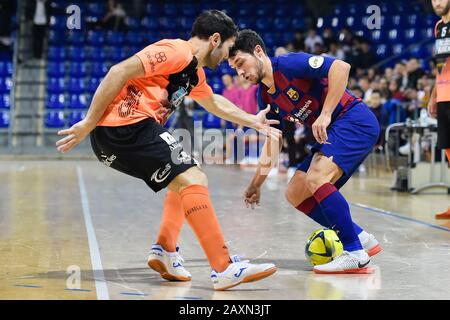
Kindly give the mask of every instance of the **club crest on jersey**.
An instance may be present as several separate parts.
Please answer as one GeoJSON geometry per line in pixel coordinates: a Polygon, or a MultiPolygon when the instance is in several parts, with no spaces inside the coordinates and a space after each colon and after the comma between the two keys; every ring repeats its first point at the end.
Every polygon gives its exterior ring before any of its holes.
{"type": "Polygon", "coordinates": [[[289,96],[291,100],[296,101],[299,99],[299,94],[295,89],[291,88],[288,88],[290,89],[286,92],[288,96],[289,96]]]}

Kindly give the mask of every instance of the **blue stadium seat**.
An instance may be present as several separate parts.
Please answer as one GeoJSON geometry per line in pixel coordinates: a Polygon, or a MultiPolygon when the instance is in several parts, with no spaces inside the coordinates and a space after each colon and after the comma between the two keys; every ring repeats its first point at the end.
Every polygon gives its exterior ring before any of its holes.
{"type": "Polygon", "coordinates": [[[109,67],[108,68],[109,64],[107,63],[93,63],[91,66],[91,76],[94,77],[100,78],[105,76],[108,71],[109,67]]]}
{"type": "Polygon", "coordinates": [[[114,64],[121,61],[125,58],[125,50],[122,49],[124,48],[116,47],[110,47],[106,52],[106,54],[107,60],[114,64]]]}
{"type": "Polygon", "coordinates": [[[65,64],[61,62],[49,62],[47,66],[47,76],[50,77],[64,77],[65,75],[65,64]]]}
{"type": "Polygon", "coordinates": [[[184,16],[179,19],[178,24],[181,28],[188,30],[191,28],[192,28],[193,23],[195,19],[194,17],[190,16],[184,16]]]}
{"type": "Polygon", "coordinates": [[[218,117],[208,112],[206,112],[203,116],[203,129],[220,128],[221,128],[221,119],[218,117]]]}
{"type": "Polygon", "coordinates": [[[408,24],[411,27],[417,27],[420,20],[418,14],[411,14],[406,17],[407,26],[408,24]]]}
{"type": "Polygon", "coordinates": [[[78,78],[87,76],[86,75],[86,65],[83,63],[72,62],[70,65],[69,74],[70,77],[78,78]]]}
{"type": "Polygon", "coordinates": [[[388,46],[385,44],[378,44],[376,47],[376,54],[380,60],[382,60],[386,58],[390,55],[390,51],[388,46]]]}
{"type": "Polygon", "coordinates": [[[159,25],[157,19],[154,18],[154,16],[152,17],[146,17],[141,20],[141,27],[142,27],[148,30],[157,30],[159,25]]]}
{"type": "Polygon", "coordinates": [[[388,31],[388,42],[394,44],[403,42],[403,35],[399,30],[395,29],[392,29],[388,31]]]}
{"type": "Polygon", "coordinates": [[[48,60],[51,61],[57,62],[61,61],[65,61],[64,60],[66,56],[64,47],[55,46],[51,46],[48,50],[48,60]]]}
{"type": "Polygon", "coordinates": [[[68,92],[71,94],[80,94],[85,92],[86,90],[84,79],[80,78],[71,78],[70,80],[69,78],[68,88],[68,92]]]}
{"type": "Polygon", "coordinates": [[[66,25],[67,17],[63,15],[64,16],[51,16],[50,19],[50,29],[53,30],[62,30],[66,28],[66,25]]]}
{"type": "Polygon", "coordinates": [[[143,39],[142,34],[139,32],[135,31],[132,31],[128,32],[126,37],[125,38],[125,43],[130,45],[134,45],[142,43],[143,39]]]}
{"type": "Polygon", "coordinates": [[[46,127],[49,128],[62,128],[65,126],[64,113],[63,111],[50,111],[46,113],[44,121],[46,127]]]}
{"type": "Polygon", "coordinates": [[[181,15],[185,16],[190,18],[195,17],[199,10],[197,5],[195,4],[197,3],[183,3],[180,8],[181,11],[181,15]]]}
{"type": "Polygon", "coordinates": [[[417,29],[413,28],[409,28],[404,31],[404,38],[407,43],[414,43],[420,41],[420,35],[417,29]]]}
{"type": "Polygon", "coordinates": [[[146,6],[145,11],[148,16],[152,16],[155,17],[159,16],[163,14],[163,10],[160,4],[160,3],[156,2],[150,2],[146,4],[146,6]]]}
{"type": "Polygon", "coordinates": [[[85,39],[84,38],[84,33],[83,35],[82,31],[76,30],[72,30],[67,33],[66,38],[67,43],[74,46],[79,46],[83,44],[85,39]]]}
{"type": "Polygon", "coordinates": [[[256,28],[259,32],[262,31],[270,30],[272,28],[273,20],[271,19],[267,19],[267,17],[261,17],[263,18],[258,18],[255,20],[255,24],[256,28]]]}
{"type": "Polygon", "coordinates": [[[278,17],[273,20],[273,22],[274,30],[277,31],[286,31],[284,30],[288,27],[288,23],[287,19],[280,17],[278,17]]]}
{"type": "Polygon", "coordinates": [[[178,13],[178,8],[177,4],[168,2],[163,5],[163,7],[164,15],[172,17],[176,16],[178,13]]]}
{"type": "Polygon", "coordinates": [[[72,46],[68,49],[67,61],[68,60],[69,60],[73,62],[82,62],[84,61],[86,57],[86,53],[84,49],[84,47],[72,46]]]}
{"type": "Polygon", "coordinates": [[[97,18],[101,18],[106,15],[107,10],[106,6],[106,2],[93,2],[89,1],[87,5],[87,10],[88,14],[97,18]]]}
{"type": "Polygon", "coordinates": [[[92,30],[88,32],[86,39],[88,44],[92,46],[102,47],[105,41],[105,37],[103,32],[101,31],[96,30],[92,30]]]}
{"type": "Polygon", "coordinates": [[[9,112],[5,111],[0,111],[0,128],[8,128],[10,123],[10,121],[9,112]]]}
{"type": "Polygon", "coordinates": [[[10,77],[6,77],[4,78],[0,78],[0,94],[7,93],[9,93],[11,89],[12,85],[12,81],[10,77]]]}
{"type": "Polygon", "coordinates": [[[106,51],[104,47],[86,47],[86,56],[89,61],[94,62],[102,62],[106,61],[106,51]]]}
{"type": "Polygon", "coordinates": [[[11,61],[0,61],[0,77],[12,76],[13,66],[11,61]]]}
{"type": "Polygon", "coordinates": [[[60,30],[50,30],[49,33],[48,40],[50,45],[60,45],[65,42],[66,38],[64,32],[60,30]]]}
{"type": "Polygon", "coordinates": [[[50,93],[55,94],[59,94],[64,93],[65,89],[65,82],[63,77],[53,77],[48,79],[47,88],[47,92],[50,93]]]}
{"type": "Polygon", "coordinates": [[[47,100],[46,107],[49,109],[64,109],[65,107],[65,95],[63,94],[48,94],[47,96],[47,100]]]}
{"type": "Polygon", "coordinates": [[[292,30],[297,31],[295,30],[300,30],[305,28],[305,22],[304,18],[299,17],[295,17],[291,19],[291,26],[292,30]]]}
{"type": "Polygon", "coordinates": [[[421,17],[421,20],[425,22],[424,23],[425,27],[434,27],[439,19],[440,18],[433,14],[429,14],[424,17],[421,17]]]}
{"type": "Polygon", "coordinates": [[[106,42],[104,42],[108,45],[115,46],[122,46],[125,41],[125,37],[123,33],[122,32],[108,31],[106,34],[106,42]]]}
{"type": "Polygon", "coordinates": [[[71,109],[85,109],[88,107],[87,104],[87,100],[85,95],[81,94],[71,94],[69,99],[68,108],[71,109]]]}
{"type": "Polygon", "coordinates": [[[10,99],[10,95],[8,94],[1,94],[0,97],[0,109],[10,109],[11,105],[10,99]]]}
{"type": "Polygon", "coordinates": [[[399,55],[405,52],[405,46],[403,44],[399,43],[392,45],[392,53],[395,55],[399,55]]]}
{"type": "Polygon", "coordinates": [[[101,81],[101,78],[97,78],[93,77],[88,80],[88,86],[87,91],[93,94],[95,92],[99,85],[101,81]]]}
{"type": "Polygon", "coordinates": [[[135,31],[140,29],[140,19],[133,17],[127,17],[126,20],[126,24],[129,30],[131,30],[135,31]]]}
{"type": "Polygon", "coordinates": [[[70,112],[68,116],[68,125],[71,126],[80,121],[83,120],[86,115],[86,112],[84,111],[72,111],[74,112],[70,112]]]}

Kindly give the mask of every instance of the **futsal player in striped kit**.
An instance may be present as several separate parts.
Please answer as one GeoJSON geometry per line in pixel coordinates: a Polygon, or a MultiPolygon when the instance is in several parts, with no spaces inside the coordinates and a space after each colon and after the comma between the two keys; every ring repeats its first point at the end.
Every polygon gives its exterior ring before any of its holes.
{"type": "MultiPolygon", "coordinates": [[[[323,226],[336,230],[344,247],[344,252],[329,263],[313,267],[315,273],[371,273],[370,257],[381,251],[381,247],[373,235],[368,233],[352,221],[349,205],[339,190],[351,176],[372,150],[380,134],[379,124],[372,112],[363,102],[346,89],[350,69],[350,65],[343,61],[329,57],[312,55],[304,53],[293,53],[273,58],[267,56],[264,43],[257,33],[251,30],[244,30],[239,33],[234,45],[230,50],[228,61],[238,74],[251,82],[260,84],[258,95],[259,105],[264,108],[270,104],[271,112],[267,115],[273,119],[299,122],[311,127],[317,142],[312,149],[313,155],[305,159],[298,167],[287,188],[286,198],[296,209],[304,213],[323,226]]],[[[279,146],[268,138],[263,148],[256,174],[244,194],[246,203],[252,207],[260,201],[260,189],[266,178],[271,166],[275,163],[278,156],[279,146]]]]}

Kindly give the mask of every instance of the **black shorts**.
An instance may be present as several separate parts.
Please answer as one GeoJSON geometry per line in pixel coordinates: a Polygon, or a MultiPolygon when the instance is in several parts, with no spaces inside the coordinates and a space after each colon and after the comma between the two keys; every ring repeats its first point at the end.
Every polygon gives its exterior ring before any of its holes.
{"type": "Polygon", "coordinates": [[[190,168],[196,166],[195,160],[187,153],[183,149],[180,143],[163,127],[153,119],[149,118],[134,124],[116,127],[99,126],[94,129],[90,136],[92,148],[98,159],[106,165],[131,176],[144,180],[151,189],[156,192],[164,188],[178,175],[190,168]]]}
{"type": "Polygon", "coordinates": [[[438,133],[438,148],[443,149],[450,149],[450,102],[437,102],[437,111],[438,133]]]}

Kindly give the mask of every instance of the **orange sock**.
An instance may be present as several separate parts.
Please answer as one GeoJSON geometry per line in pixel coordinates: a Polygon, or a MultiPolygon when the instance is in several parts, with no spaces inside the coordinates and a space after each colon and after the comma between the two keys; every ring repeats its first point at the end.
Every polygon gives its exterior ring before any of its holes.
{"type": "Polygon", "coordinates": [[[165,200],[163,210],[163,214],[158,237],[156,243],[161,245],[165,250],[171,252],[175,252],[176,248],[177,240],[184,222],[185,218],[180,195],[174,191],[168,190],[165,200]]]}
{"type": "Polygon", "coordinates": [[[446,148],[448,149],[445,149],[446,157],[447,157],[449,164],[450,162],[450,148],[446,148]]]}
{"type": "Polygon", "coordinates": [[[185,215],[187,220],[197,237],[205,253],[212,268],[218,272],[222,272],[230,265],[228,249],[225,244],[223,236],[214,209],[210,200],[207,187],[200,185],[191,185],[180,192],[185,215]]]}

